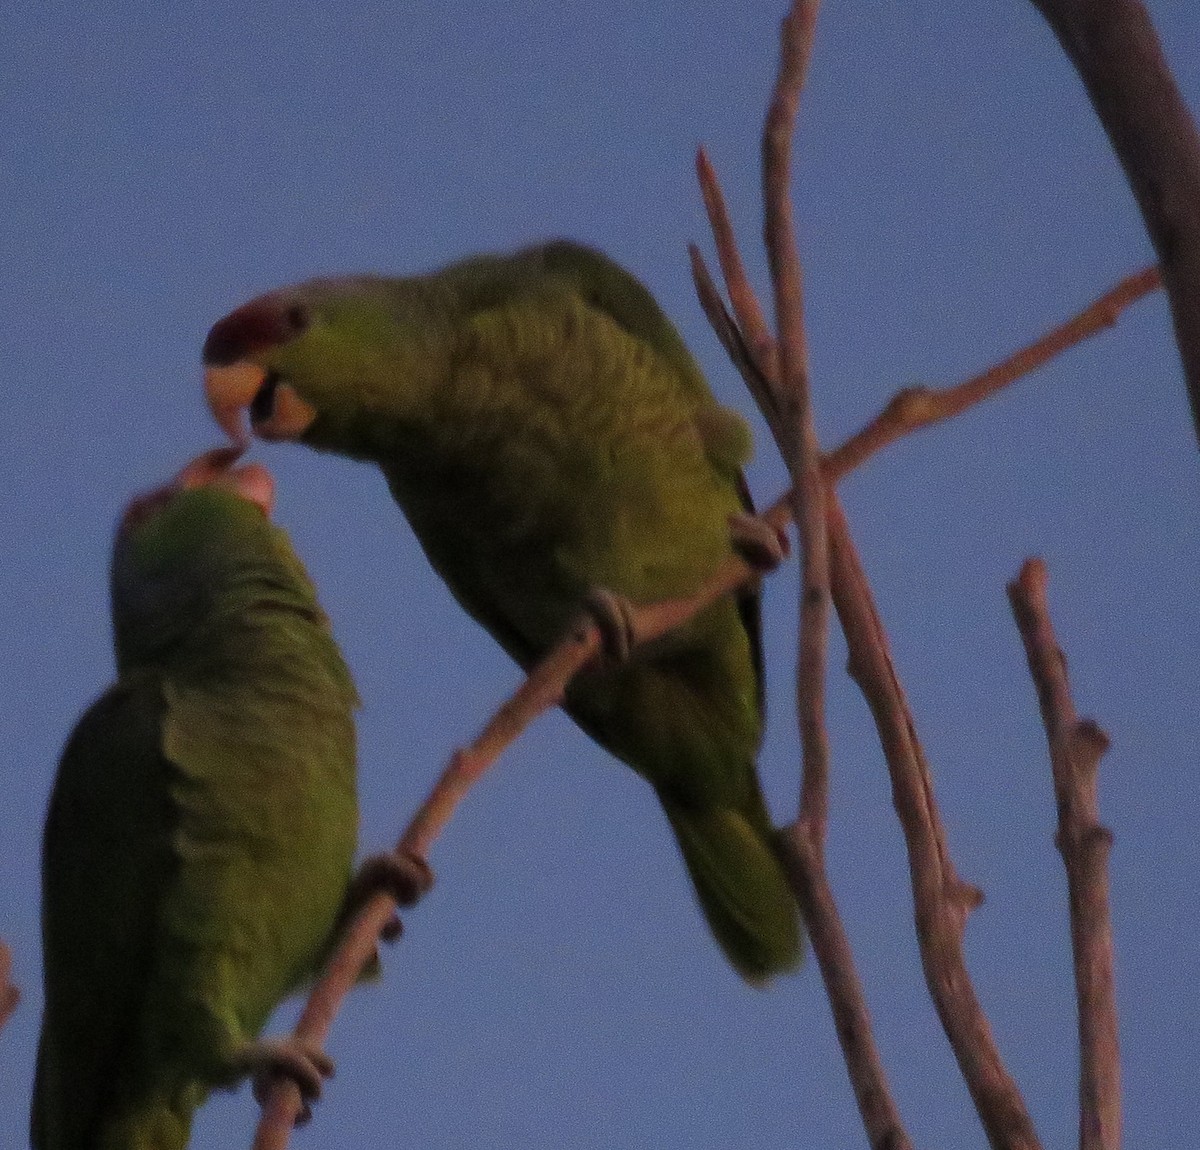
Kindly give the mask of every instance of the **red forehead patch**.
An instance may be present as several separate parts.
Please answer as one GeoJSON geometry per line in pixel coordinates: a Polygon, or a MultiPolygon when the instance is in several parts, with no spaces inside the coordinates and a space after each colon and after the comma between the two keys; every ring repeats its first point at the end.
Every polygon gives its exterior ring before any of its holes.
{"type": "Polygon", "coordinates": [[[263,350],[278,346],[299,335],[309,326],[308,310],[297,301],[290,301],[276,292],[256,298],[221,319],[210,330],[203,346],[203,362],[209,366],[225,366],[250,357],[263,350]]]}

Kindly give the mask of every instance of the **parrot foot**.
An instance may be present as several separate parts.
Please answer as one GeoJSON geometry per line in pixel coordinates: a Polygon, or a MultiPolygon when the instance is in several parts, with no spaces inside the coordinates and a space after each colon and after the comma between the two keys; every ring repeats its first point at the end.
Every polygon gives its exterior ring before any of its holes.
{"type": "Polygon", "coordinates": [[[235,1063],[240,1073],[251,1077],[254,1096],[260,1105],[265,1105],[271,1087],[279,1077],[289,1079],[297,1085],[302,1101],[302,1109],[296,1120],[298,1126],[310,1122],[312,1115],[312,1103],[320,1098],[324,1080],[334,1075],[334,1063],[326,1053],[318,1048],[289,1036],[284,1038],[262,1039],[247,1043],[238,1052],[235,1063]]]}
{"type": "Polygon", "coordinates": [[[734,548],[748,564],[760,573],[768,573],[776,569],[790,553],[790,543],[785,531],[775,527],[760,516],[748,514],[737,514],[729,517],[731,536],[734,548]]]}
{"type": "Polygon", "coordinates": [[[635,641],[634,618],[633,608],[629,600],[602,587],[592,587],[585,596],[584,607],[595,623],[600,633],[605,658],[612,663],[622,663],[628,660],[635,641]]]}
{"type": "MultiPolygon", "coordinates": [[[[408,851],[393,851],[373,855],[364,860],[353,878],[347,898],[348,918],[376,892],[385,891],[401,907],[414,906],[434,885],[434,873],[426,860],[408,851]]],[[[380,934],[384,941],[393,942],[401,936],[403,928],[399,916],[394,916],[380,934]]]]}

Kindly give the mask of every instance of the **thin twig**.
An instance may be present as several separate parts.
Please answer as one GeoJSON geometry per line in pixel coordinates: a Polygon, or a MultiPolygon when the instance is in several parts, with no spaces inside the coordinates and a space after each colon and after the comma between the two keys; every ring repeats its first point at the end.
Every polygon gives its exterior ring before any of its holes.
{"type": "Polygon", "coordinates": [[[955,416],[990,397],[1074,345],[1115,324],[1123,310],[1162,284],[1158,268],[1152,265],[1122,280],[1080,313],[986,371],[958,385],[942,389],[916,387],[899,390],[871,422],[824,458],[826,479],[835,481],[862,464],[867,458],[907,434],[955,416]]]}
{"type": "Polygon", "coordinates": [[[1057,643],[1047,601],[1048,572],[1041,559],[1026,561],[1016,580],[1008,585],[1009,602],[1023,641],[1048,740],[1058,815],[1057,845],[1063,858],[1067,876],[1071,932],[1075,966],[1081,1058],[1080,1077],[1080,1150],[1118,1150],[1121,1139],[1121,1103],[1118,1028],[1115,995],[1113,935],[1109,905],[1108,858],[1113,837],[1099,819],[1098,777],[1100,760],[1110,742],[1094,721],[1078,719],[1072,699],[1064,656],[1057,643]]]}
{"type": "Polygon", "coordinates": [[[840,1047],[871,1150],[912,1150],[912,1145],[891,1092],[882,1059],[874,1037],[870,1015],[848,935],[844,927],[828,877],[823,854],[818,856],[812,836],[796,833],[795,822],[779,836],[780,851],[790,881],[800,907],[826,991],[840,1047]]]}
{"type": "MultiPolygon", "coordinates": [[[[726,203],[714,170],[704,149],[699,148],[696,158],[696,170],[720,265],[732,308],[752,359],[759,367],[764,379],[778,378],[777,350],[763,311],[751,286],[737,245],[726,203]]],[[[763,410],[768,423],[773,425],[780,417],[780,412],[763,410]]]]}
{"type": "Polygon", "coordinates": [[[1161,265],[1186,378],[1196,432],[1200,438],[1200,208],[1200,135],[1168,67],[1146,6],[1139,0],[1033,0],[1082,78],[1094,108],[1109,137],[1136,198],[1161,265]]]}
{"type": "MultiPolygon", "coordinates": [[[[980,374],[945,389],[907,388],[898,391],[867,425],[824,456],[822,466],[827,484],[836,482],[884,448],[911,433],[960,414],[1032,372],[1076,344],[1115,324],[1125,309],[1162,285],[1158,267],[1150,266],[1128,276],[1074,316],[980,374]]],[[[741,278],[726,285],[736,318],[726,308],[698,248],[689,246],[694,282],[702,306],[732,362],[742,376],[778,443],[783,434],[773,395],[767,382],[775,354],[765,358],[750,349],[763,346],[764,335],[749,336],[749,328],[764,322],[756,301],[748,308],[743,301],[754,298],[740,261],[728,258],[731,250],[736,254],[735,241],[714,170],[701,151],[698,166],[711,214],[710,218],[724,274],[741,278]]]]}
{"type": "Polygon", "coordinates": [[[790,186],[791,142],[814,37],[819,0],[796,0],[783,23],[779,72],[766,119],[762,143],[766,243],[775,297],[779,372],[777,384],[768,376],[769,389],[777,397],[774,406],[782,415],[783,439],[778,445],[791,474],[801,554],[797,704],[803,759],[801,793],[796,833],[809,836],[814,856],[823,854],[828,816],[829,744],[825,718],[825,693],[829,608],[829,571],[821,455],[813,421],[803,309],[803,279],[792,217],[790,186]]]}
{"type": "MultiPolygon", "coordinates": [[[[688,248],[695,290],[706,316],[731,360],[741,375],[766,422],[776,444],[784,442],[786,437],[781,414],[776,407],[776,399],[768,383],[767,377],[757,366],[754,353],[747,344],[743,329],[729,312],[698,247],[691,243],[688,248]]],[[[770,358],[775,359],[774,345],[772,341],[770,358]]]]}
{"type": "MultiPolygon", "coordinates": [[[[825,719],[825,692],[830,594],[825,505],[826,489],[812,411],[803,310],[802,272],[791,215],[790,146],[813,41],[818,0],[799,0],[783,23],[779,74],[764,129],[763,150],[766,243],[771,266],[780,339],[777,346],[760,330],[755,345],[769,369],[760,375],[751,356],[733,357],[747,381],[763,380],[762,388],[751,387],[793,479],[792,505],[801,543],[801,578],[797,710],[804,756],[798,817],[780,839],[787,870],[808,927],[870,1144],[876,1150],[909,1150],[910,1144],[890,1095],[850,945],[828,879],[824,853],[828,822],[829,744],[825,719]]],[[[696,251],[693,255],[694,276],[702,299],[719,296],[696,251]]],[[[705,161],[700,174],[719,216],[724,210],[715,175],[705,161]]],[[[744,275],[730,228],[723,242],[726,264],[744,275]]],[[[740,351],[747,346],[722,304],[719,314],[733,330],[729,342],[740,351]]],[[[742,284],[743,308],[761,316],[754,294],[742,284]]]]}

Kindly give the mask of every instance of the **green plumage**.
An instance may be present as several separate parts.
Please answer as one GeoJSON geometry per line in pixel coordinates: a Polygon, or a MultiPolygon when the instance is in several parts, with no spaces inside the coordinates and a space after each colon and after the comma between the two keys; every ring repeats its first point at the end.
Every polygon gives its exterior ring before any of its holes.
{"type": "Polygon", "coordinates": [[[227,489],[165,490],[131,506],[118,536],[111,569],[117,679],[79,721],[64,750],[48,814],[43,851],[43,932],[46,998],[32,1116],[35,1150],[172,1150],[186,1146],[193,1111],[212,1087],[236,1080],[235,1055],[255,1038],[274,1005],[311,975],[324,954],[350,878],[356,835],[354,689],[307,577],[284,536],[257,506],[227,489]]]}
{"type": "MultiPolygon", "coordinates": [[[[263,382],[250,407],[255,429],[266,438],[288,438],[378,464],[432,563],[464,607],[526,668],[560,636],[592,588],[603,587],[638,604],[689,594],[731,554],[730,518],[750,508],[740,469],[752,450],[749,430],[737,415],[717,404],[681,339],[645,288],[609,259],[574,244],[558,242],[505,257],[479,257],[420,278],[318,280],[259,297],[214,326],[205,347],[211,400],[219,417],[225,366],[256,364],[263,382]],[[316,413],[300,431],[279,416],[296,397],[316,413]]],[[[679,631],[636,653],[627,664],[582,673],[570,687],[565,708],[581,727],[650,782],[662,802],[715,935],[738,972],[759,982],[799,962],[800,934],[796,908],[771,841],[771,828],[755,772],[762,699],[757,596],[749,592],[716,604],[679,631]]]]}

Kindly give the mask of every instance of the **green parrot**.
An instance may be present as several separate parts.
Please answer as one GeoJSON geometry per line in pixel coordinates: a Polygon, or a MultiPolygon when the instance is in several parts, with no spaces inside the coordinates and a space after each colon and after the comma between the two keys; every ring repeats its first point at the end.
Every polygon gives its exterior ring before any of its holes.
{"type": "MultiPolygon", "coordinates": [[[[247,440],[244,417],[264,440],[290,440],[378,464],[427,556],[463,607],[526,669],[550,648],[586,603],[619,654],[627,637],[628,605],[690,595],[740,545],[778,561],[782,540],[754,517],[740,468],[751,453],[750,431],[738,415],[718,405],[684,343],[645,287],[606,256],[560,240],[505,256],[480,256],[420,277],[319,279],[259,296],[214,324],[204,345],[206,395],[215,418],[236,443],[247,440]]],[[[763,694],[757,591],[716,603],[665,639],[583,671],[568,688],[564,708],[582,729],[652,784],[677,838],[708,924],[735,970],[755,985],[799,963],[802,936],[797,909],[778,857],[754,765],[761,734],[763,694]]]]}
{"type": "Polygon", "coordinates": [[[258,1033],[277,1002],[309,978],[325,956],[348,890],[357,835],[355,689],[306,574],[285,537],[269,520],[274,486],[262,465],[231,466],[239,451],[222,448],[196,459],[172,484],[132,502],[118,529],[110,571],[117,681],[86,711],[66,743],[50,803],[43,844],[43,931],[45,1002],[32,1109],[32,1143],[36,1150],[176,1150],[187,1145],[193,1112],[213,1087],[231,1086],[246,1075],[284,1072],[313,1098],[331,1067],[326,1056],[289,1039],[259,1040],[258,1033]]]}

